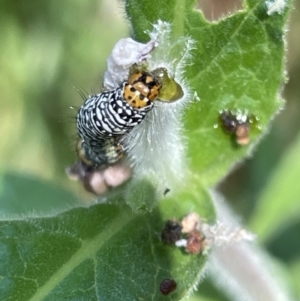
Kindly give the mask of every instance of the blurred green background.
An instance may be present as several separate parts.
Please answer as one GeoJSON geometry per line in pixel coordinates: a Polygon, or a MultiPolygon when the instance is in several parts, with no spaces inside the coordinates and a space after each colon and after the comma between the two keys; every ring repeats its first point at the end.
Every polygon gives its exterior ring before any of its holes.
{"type": "MultiPolygon", "coordinates": [[[[0,118],[1,122],[0,131],[1,140],[0,147],[0,170],[31,174],[43,179],[50,180],[64,186],[71,185],[65,174],[65,167],[76,161],[75,146],[76,133],[75,128],[76,109],[72,110],[69,106],[79,107],[83,101],[77,90],[87,93],[100,90],[102,83],[101,76],[106,68],[106,59],[118,38],[128,36],[128,27],[122,17],[121,4],[116,1],[94,1],[69,0],[65,1],[0,1],[0,80],[1,100],[0,118]]],[[[79,185],[72,184],[74,188],[79,185]]]]}
{"type": "MultiPolygon", "coordinates": [[[[67,193],[64,188],[70,189],[80,201],[82,191],[79,185],[68,180],[65,174],[65,167],[76,161],[75,146],[75,122],[76,110],[70,110],[70,106],[79,107],[83,102],[77,90],[100,92],[101,78],[106,66],[106,59],[115,43],[119,38],[128,36],[129,26],[124,20],[121,2],[105,0],[25,1],[17,0],[13,1],[1,0],[0,5],[0,126],[0,202],[12,195],[21,207],[32,194],[34,181],[43,181],[57,187],[57,193],[67,193]]],[[[300,146],[294,142],[298,140],[300,125],[300,1],[296,0],[287,34],[287,68],[289,80],[282,94],[287,101],[286,108],[275,119],[268,135],[264,137],[252,156],[235,169],[219,187],[248,226],[261,234],[260,241],[277,260],[284,265],[297,295],[300,300],[300,286],[297,281],[300,277],[300,192],[298,187],[300,178],[300,146]],[[272,190],[274,171],[278,173],[278,180],[274,182],[277,189],[272,203],[272,190]],[[290,158],[282,169],[281,161],[288,157],[290,158]],[[263,224],[270,212],[268,228],[263,224]],[[285,213],[279,208],[285,203],[285,213]],[[288,179],[281,188],[278,184],[284,183],[283,179],[288,179]],[[265,195],[266,189],[271,197],[265,195]]],[[[241,1],[227,0],[203,0],[198,2],[208,19],[217,19],[228,12],[241,7],[241,1]]],[[[38,199],[52,196],[45,185],[36,195],[38,199]]],[[[207,289],[207,300],[214,300],[209,298],[211,289],[207,289]]]]}

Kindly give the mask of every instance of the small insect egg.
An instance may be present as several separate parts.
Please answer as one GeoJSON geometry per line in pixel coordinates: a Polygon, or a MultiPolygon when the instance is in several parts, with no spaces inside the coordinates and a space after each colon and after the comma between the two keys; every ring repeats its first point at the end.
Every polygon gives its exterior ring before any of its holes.
{"type": "Polygon", "coordinates": [[[177,283],[172,279],[164,279],[160,284],[159,288],[160,292],[164,295],[167,295],[175,290],[177,286],[177,283]]]}

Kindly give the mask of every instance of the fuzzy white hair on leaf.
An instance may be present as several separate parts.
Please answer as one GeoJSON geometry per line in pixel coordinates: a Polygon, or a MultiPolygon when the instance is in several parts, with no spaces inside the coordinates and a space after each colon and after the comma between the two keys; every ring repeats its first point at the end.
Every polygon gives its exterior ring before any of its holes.
{"type": "Polygon", "coordinates": [[[171,39],[171,28],[169,23],[160,21],[153,26],[153,32],[148,33],[152,41],[155,41],[156,46],[148,57],[147,62],[147,66],[150,71],[160,68],[167,68],[168,76],[176,81],[182,89],[184,94],[182,98],[172,103],[155,101],[154,107],[147,115],[144,121],[133,129],[129,134],[124,137],[123,141],[127,154],[129,163],[133,170],[133,178],[145,178],[151,181],[156,188],[157,186],[157,191],[161,196],[167,187],[172,191],[181,186],[186,175],[186,161],[185,146],[182,131],[182,114],[186,105],[194,99],[194,95],[187,83],[184,76],[184,68],[190,58],[190,52],[193,48],[194,42],[190,37],[182,37],[174,42],[171,39]]]}
{"type": "Polygon", "coordinates": [[[167,187],[172,190],[179,187],[185,177],[186,163],[185,147],[182,132],[182,114],[186,105],[194,99],[199,100],[199,98],[190,88],[185,80],[184,69],[190,58],[190,52],[193,48],[194,42],[190,37],[183,36],[175,41],[171,40],[171,24],[160,20],[153,27],[152,31],[147,33],[150,39],[148,43],[144,44],[136,42],[130,38],[122,39],[116,44],[108,60],[108,68],[104,76],[104,86],[109,89],[114,89],[120,86],[121,83],[128,80],[130,67],[137,63],[146,62],[147,68],[150,72],[159,68],[166,68],[169,77],[175,80],[180,86],[184,94],[182,98],[172,103],[155,101],[154,107],[147,115],[144,121],[138,125],[128,134],[123,138],[122,143],[127,155],[129,164],[133,171],[133,178],[149,180],[157,188],[157,192],[163,193],[167,187]]]}
{"type": "Polygon", "coordinates": [[[267,2],[266,0],[267,14],[270,15],[271,15],[275,13],[282,13],[286,5],[286,0],[268,0],[267,2]]]}

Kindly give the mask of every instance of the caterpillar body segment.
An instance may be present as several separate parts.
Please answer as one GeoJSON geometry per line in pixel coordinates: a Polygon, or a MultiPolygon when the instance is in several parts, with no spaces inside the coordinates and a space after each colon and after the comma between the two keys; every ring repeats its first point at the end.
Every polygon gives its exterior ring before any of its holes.
{"type": "Polygon", "coordinates": [[[124,151],[120,143],[120,138],[133,129],[136,125],[140,124],[147,114],[153,107],[153,102],[157,97],[162,84],[149,72],[140,71],[130,76],[129,80],[114,90],[106,91],[96,95],[89,96],[79,110],[77,117],[77,126],[79,137],[77,148],[78,155],[81,161],[88,165],[92,165],[96,167],[103,167],[111,165],[120,160],[123,156],[124,151]]]}

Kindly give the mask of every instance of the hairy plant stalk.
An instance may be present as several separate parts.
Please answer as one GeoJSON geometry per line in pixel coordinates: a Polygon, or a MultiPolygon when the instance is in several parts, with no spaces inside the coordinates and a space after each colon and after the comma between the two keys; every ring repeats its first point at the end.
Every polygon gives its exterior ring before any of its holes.
{"type": "MultiPolygon", "coordinates": [[[[231,300],[235,301],[291,301],[293,300],[280,274],[279,268],[274,265],[274,259],[272,262],[266,253],[259,247],[257,243],[253,243],[239,242],[241,243],[227,245],[223,247],[214,247],[210,259],[208,266],[208,275],[214,280],[214,284],[220,288],[231,300]]],[[[235,226],[239,223],[236,216],[230,210],[220,195],[213,192],[212,195],[217,209],[218,219],[227,224],[231,224],[235,226]]]]}

